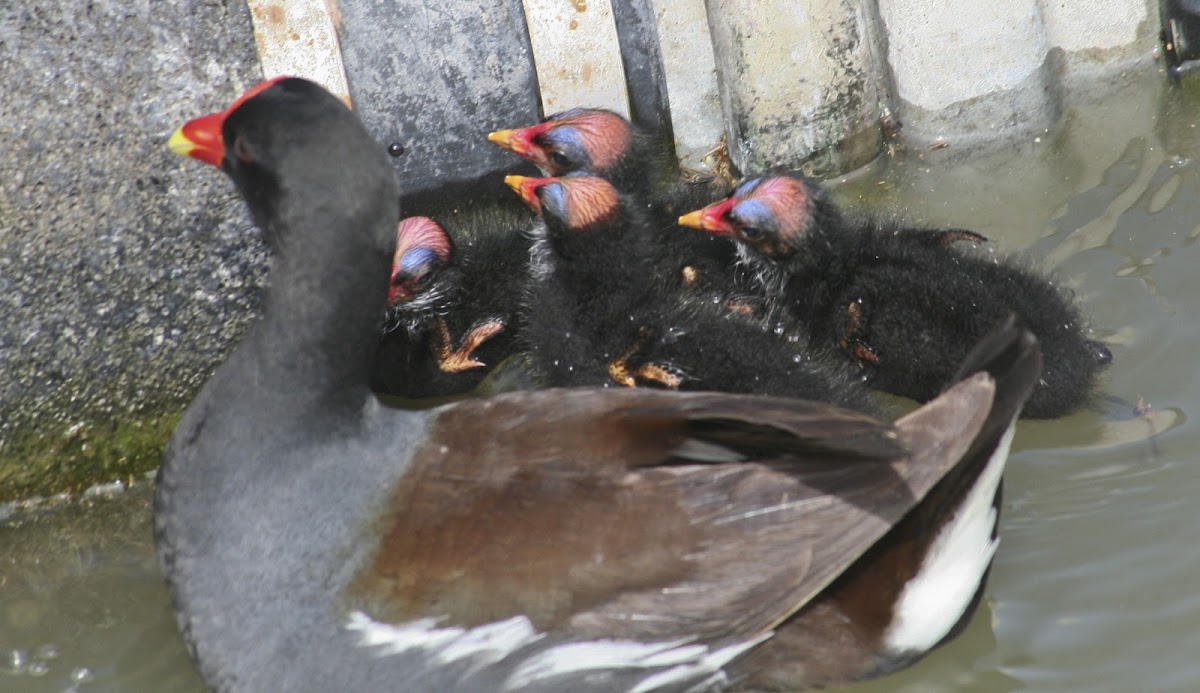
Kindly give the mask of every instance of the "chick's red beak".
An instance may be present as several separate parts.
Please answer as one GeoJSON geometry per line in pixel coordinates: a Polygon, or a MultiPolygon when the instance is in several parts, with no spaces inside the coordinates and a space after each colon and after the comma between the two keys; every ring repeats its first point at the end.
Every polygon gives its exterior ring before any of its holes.
{"type": "Polygon", "coordinates": [[[409,285],[410,278],[398,273],[391,278],[387,299],[387,305],[391,306],[402,303],[405,303],[412,299],[413,295],[409,285]]]}
{"type": "Polygon", "coordinates": [[[538,189],[549,179],[537,178],[515,175],[510,175],[505,177],[504,182],[529,206],[536,212],[540,214],[541,208],[541,202],[537,195],[538,189]]]}
{"type": "Polygon", "coordinates": [[[168,147],[175,153],[186,156],[220,167],[224,158],[225,148],[222,133],[224,123],[228,116],[248,100],[288,77],[279,77],[261,82],[246,92],[225,110],[197,118],[186,123],[174,132],[168,142],[168,147]]]}
{"type": "Polygon", "coordinates": [[[513,129],[495,131],[486,136],[489,141],[517,155],[527,159],[532,157],[534,146],[532,140],[531,128],[513,129]]]}
{"type": "Polygon", "coordinates": [[[734,227],[728,220],[727,216],[737,202],[734,198],[730,198],[684,215],[679,218],[677,223],[681,226],[697,229],[721,236],[732,236],[734,232],[734,227]]]}

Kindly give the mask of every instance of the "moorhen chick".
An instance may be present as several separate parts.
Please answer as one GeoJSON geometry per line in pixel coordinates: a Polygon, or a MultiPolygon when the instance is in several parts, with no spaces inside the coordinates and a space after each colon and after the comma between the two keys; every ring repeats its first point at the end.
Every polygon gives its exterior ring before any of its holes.
{"type": "Polygon", "coordinates": [[[965,230],[927,230],[844,218],[821,187],[798,176],[778,176],[747,180],[727,199],[681,217],[680,224],[735,240],[772,307],[800,321],[821,344],[833,344],[864,369],[869,387],[923,401],[935,396],[973,344],[1010,310],[1038,337],[1045,363],[1042,379],[1023,411],[1030,418],[1058,418],[1090,402],[1099,372],[1112,360],[1107,347],[1086,337],[1086,322],[1070,294],[1038,273],[1010,259],[967,253],[953,246],[956,240],[982,241],[983,237],[965,230]]]}
{"type": "Polygon", "coordinates": [[[477,387],[493,368],[515,353],[520,286],[513,278],[525,276],[529,242],[511,229],[492,229],[467,235],[465,247],[455,243],[445,229],[429,217],[408,217],[398,224],[387,306],[387,315],[372,377],[372,388],[377,392],[411,398],[435,397],[467,392],[477,387]]]}
{"type": "Polygon", "coordinates": [[[653,385],[686,390],[705,390],[800,397],[833,403],[862,411],[875,411],[874,403],[858,378],[826,349],[814,349],[799,331],[767,325],[764,321],[658,285],[650,258],[642,250],[654,232],[647,224],[645,210],[621,195],[607,180],[584,173],[555,178],[506,177],[506,181],[543,219],[542,236],[535,241],[533,254],[537,258],[530,279],[521,331],[525,347],[539,375],[550,385],[653,385]]]}
{"type": "Polygon", "coordinates": [[[170,138],[171,149],[222,168],[241,192],[274,257],[263,313],[189,406],[168,446],[156,483],[154,522],[158,553],[184,640],[207,684],[221,691],[504,691],[719,690],[738,685],[799,688],[877,674],[928,651],[969,611],[995,548],[992,496],[1002,471],[1015,418],[1039,370],[1033,337],[1010,324],[986,338],[963,365],[964,376],[935,400],[891,424],[823,404],[780,398],[622,388],[529,391],[417,410],[390,408],[367,387],[400,214],[393,167],[356,117],[341,101],[310,81],[281,77],[256,86],[226,110],[187,123],[170,138]],[[891,546],[912,560],[878,562],[891,546]]]}
{"type": "Polygon", "coordinates": [[[673,286],[687,287],[710,297],[715,296],[736,301],[736,305],[756,306],[748,284],[736,268],[736,248],[728,240],[712,236],[674,233],[678,215],[724,197],[732,190],[728,182],[717,176],[696,180],[684,180],[669,141],[639,129],[623,116],[605,109],[578,108],[554,114],[531,127],[490,132],[488,140],[532,162],[546,176],[556,177],[583,171],[606,179],[633,204],[644,205],[651,211],[647,219],[662,233],[653,235],[647,250],[655,259],[655,269],[673,286]]]}

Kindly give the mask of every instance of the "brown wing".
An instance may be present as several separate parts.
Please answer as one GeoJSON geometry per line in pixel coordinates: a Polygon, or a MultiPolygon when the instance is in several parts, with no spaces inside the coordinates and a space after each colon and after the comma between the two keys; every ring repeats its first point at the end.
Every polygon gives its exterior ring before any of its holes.
{"type": "Polygon", "coordinates": [[[540,630],[560,629],[585,637],[717,639],[763,633],[805,604],[877,540],[961,457],[987,411],[992,396],[991,381],[983,375],[966,381],[911,416],[898,428],[823,405],[744,396],[667,393],[644,390],[587,390],[530,392],[463,403],[442,411],[393,494],[390,512],[379,520],[380,547],[355,579],[354,593],[375,617],[397,621],[444,616],[441,625],[478,625],[525,613],[540,630]]]}

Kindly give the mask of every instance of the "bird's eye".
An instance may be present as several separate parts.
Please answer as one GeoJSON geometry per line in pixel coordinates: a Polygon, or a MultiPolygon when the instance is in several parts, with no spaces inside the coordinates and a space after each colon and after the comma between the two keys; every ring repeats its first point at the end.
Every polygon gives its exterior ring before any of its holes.
{"type": "Polygon", "coordinates": [[[557,166],[565,168],[571,164],[570,160],[566,155],[559,151],[554,151],[550,153],[550,161],[557,166]]]}
{"type": "Polygon", "coordinates": [[[751,239],[758,238],[762,233],[759,228],[750,226],[752,227],[743,227],[739,229],[740,233],[744,238],[751,239]]]}
{"type": "Polygon", "coordinates": [[[234,155],[241,161],[248,164],[254,162],[254,157],[241,137],[238,137],[234,142],[234,155]]]}

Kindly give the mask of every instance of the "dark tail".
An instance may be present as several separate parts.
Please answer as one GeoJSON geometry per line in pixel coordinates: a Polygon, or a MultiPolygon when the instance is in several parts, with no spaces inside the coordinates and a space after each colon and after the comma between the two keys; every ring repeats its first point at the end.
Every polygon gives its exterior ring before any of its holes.
{"type": "Polygon", "coordinates": [[[978,454],[983,446],[994,448],[1000,437],[1016,418],[1040,377],[1042,365],[1042,356],[1035,336],[1022,326],[1015,314],[1010,313],[1004,321],[979,341],[965,357],[952,382],[956,382],[980,371],[986,371],[995,379],[996,391],[992,408],[970,454],[978,454]]]}

